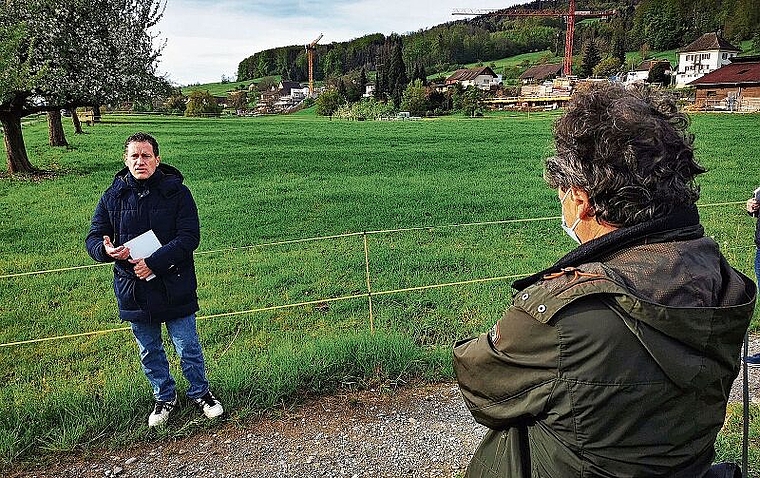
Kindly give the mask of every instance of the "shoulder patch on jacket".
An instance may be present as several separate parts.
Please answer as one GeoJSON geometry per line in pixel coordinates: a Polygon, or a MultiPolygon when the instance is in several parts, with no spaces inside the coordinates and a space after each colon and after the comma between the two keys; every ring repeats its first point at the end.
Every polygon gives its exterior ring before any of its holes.
{"type": "Polygon", "coordinates": [[[587,296],[599,294],[627,295],[631,293],[623,286],[612,279],[601,263],[590,263],[575,267],[564,268],[559,272],[546,275],[539,281],[514,295],[513,306],[520,309],[540,322],[547,323],[563,308],[574,301],[587,296]]]}

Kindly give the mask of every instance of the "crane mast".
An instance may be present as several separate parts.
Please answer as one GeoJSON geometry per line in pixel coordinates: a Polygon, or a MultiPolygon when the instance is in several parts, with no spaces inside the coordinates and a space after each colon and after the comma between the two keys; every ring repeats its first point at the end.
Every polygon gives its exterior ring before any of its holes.
{"type": "Polygon", "coordinates": [[[569,9],[566,19],[566,27],[565,52],[563,66],[563,72],[566,78],[572,74],[572,58],[574,35],[575,13],[575,8],[576,4],[575,0],[570,0],[569,9]]]}
{"type": "Polygon", "coordinates": [[[572,58],[575,22],[575,17],[600,18],[607,18],[618,13],[614,10],[598,12],[586,11],[576,11],[576,0],[569,0],[569,8],[566,12],[558,10],[520,10],[504,11],[504,9],[454,9],[452,15],[482,15],[505,16],[517,17],[524,16],[540,16],[565,17],[566,23],[565,53],[563,63],[563,73],[566,77],[572,74],[572,58]]]}
{"type": "Polygon", "coordinates": [[[318,42],[324,36],[320,32],[320,35],[313,41],[309,44],[305,45],[305,47],[307,54],[308,67],[309,85],[309,95],[313,97],[314,91],[313,63],[314,51],[318,42]]]}

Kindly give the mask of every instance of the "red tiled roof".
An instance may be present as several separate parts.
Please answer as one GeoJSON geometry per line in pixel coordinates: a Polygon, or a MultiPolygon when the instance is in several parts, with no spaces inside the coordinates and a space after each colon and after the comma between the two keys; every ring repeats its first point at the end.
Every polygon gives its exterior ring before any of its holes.
{"type": "Polygon", "coordinates": [[[712,50],[731,51],[738,52],[742,50],[732,45],[715,32],[710,32],[702,35],[693,42],[682,49],[678,52],[685,52],[708,51],[712,50]]]}
{"type": "Polygon", "coordinates": [[[687,84],[690,85],[717,85],[726,84],[730,85],[741,84],[760,84],[760,57],[756,57],[749,61],[735,61],[709,73],[687,84]]]}
{"type": "Polygon", "coordinates": [[[528,68],[525,72],[520,75],[519,80],[528,79],[543,80],[551,76],[558,76],[562,72],[563,66],[562,64],[545,64],[543,65],[539,65],[528,68]]]}

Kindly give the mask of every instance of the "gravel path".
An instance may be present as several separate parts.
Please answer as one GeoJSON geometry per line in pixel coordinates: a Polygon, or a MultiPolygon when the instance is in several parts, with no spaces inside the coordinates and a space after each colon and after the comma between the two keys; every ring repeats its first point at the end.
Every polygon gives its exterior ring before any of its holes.
{"type": "MultiPolygon", "coordinates": [[[[93,453],[87,456],[65,456],[55,463],[32,470],[11,472],[10,477],[40,478],[47,477],[97,478],[108,477],[194,478],[207,477],[250,477],[254,478],[315,477],[461,477],[485,429],[474,422],[464,405],[455,382],[431,385],[411,386],[395,390],[369,390],[319,398],[288,412],[253,419],[241,424],[227,422],[211,431],[198,433],[191,437],[148,445],[143,444],[116,452],[93,453]]],[[[749,369],[750,397],[760,401],[760,369],[749,369]]],[[[741,372],[732,389],[731,401],[741,401],[741,372]]],[[[760,351],[760,337],[753,337],[749,353],[760,351]]]]}
{"type": "Polygon", "coordinates": [[[143,445],[115,453],[107,452],[99,457],[65,457],[59,462],[40,469],[10,474],[14,477],[149,477],[153,478],[226,477],[396,477],[403,476],[426,477],[460,477],[485,430],[475,423],[463,403],[455,383],[411,387],[395,390],[371,390],[321,398],[275,418],[258,418],[239,426],[228,422],[210,432],[197,434],[189,438],[164,442],[153,449],[143,445]]]}

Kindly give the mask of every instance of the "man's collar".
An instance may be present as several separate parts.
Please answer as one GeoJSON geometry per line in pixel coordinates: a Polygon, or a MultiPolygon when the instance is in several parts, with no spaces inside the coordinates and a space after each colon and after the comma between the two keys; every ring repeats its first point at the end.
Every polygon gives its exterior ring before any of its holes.
{"type": "Polygon", "coordinates": [[[692,204],[667,216],[625,228],[621,228],[582,244],[567,254],[549,268],[522,279],[515,281],[511,286],[517,290],[521,290],[534,283],[546,274],[555,273],[565,267],[577,266],[585,263],[599,261],[608,256],[623,249],[639,244],[698,238],[704,236],[704,230],[699,221],[699,216],[696,205],[692,204]]]}

